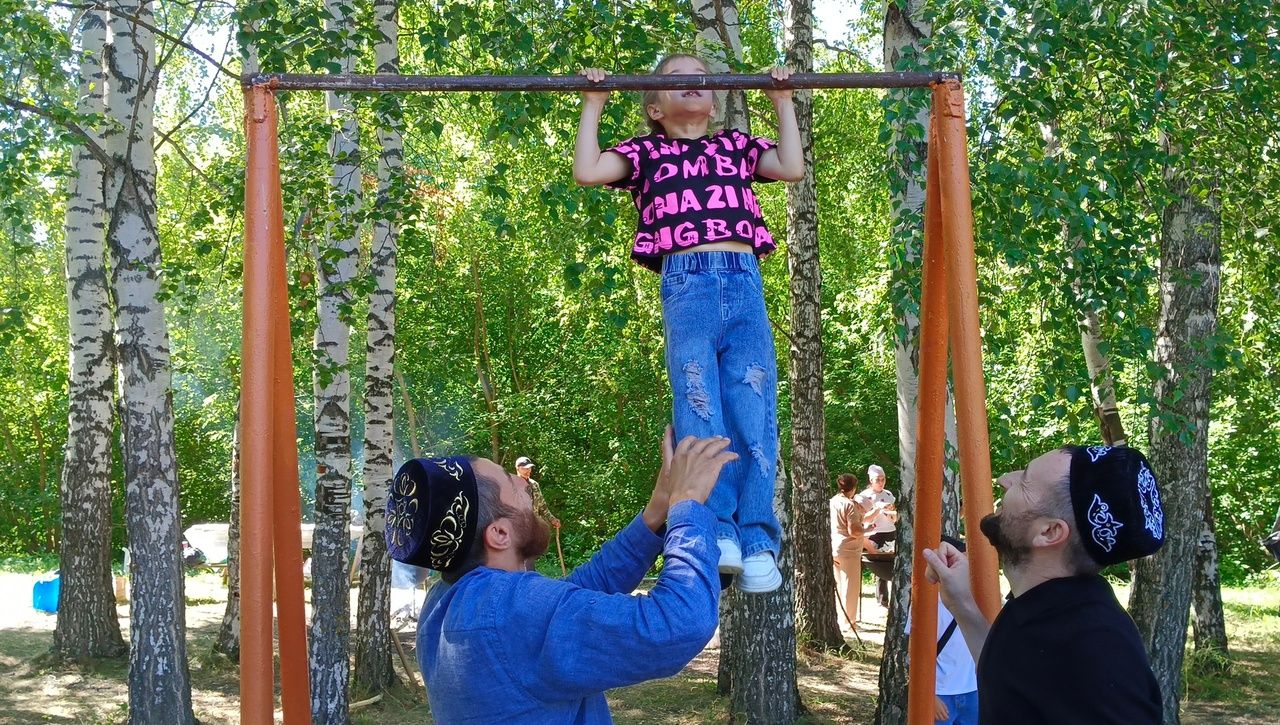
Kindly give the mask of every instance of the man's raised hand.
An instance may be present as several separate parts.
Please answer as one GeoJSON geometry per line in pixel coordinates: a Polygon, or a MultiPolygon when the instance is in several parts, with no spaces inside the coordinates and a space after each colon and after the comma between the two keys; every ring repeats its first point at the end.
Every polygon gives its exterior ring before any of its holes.
{"type": "Polygon", "coordinates": [[[729,439],[722,437],[698,438],[688,435],[675,446],[668,470],[671,494],[670,505],[674,505],[684,500],[693,500],[704,504],[715,485],[722,467],[727,463],[739,459],[736,453],[726,450],[730,443],[729,439]]]}
{"type": "Polygon", "coordinates": [[[952,545],[943,541],[936,551],[926,548],[923,553],[927,568],[926,575],[929,580],[940,585],[940,594],[944,603],[953,613],[958,611],[961,607],[972,603],[973,599],[969,577],[969,564],[966,556],[952,545]]]}

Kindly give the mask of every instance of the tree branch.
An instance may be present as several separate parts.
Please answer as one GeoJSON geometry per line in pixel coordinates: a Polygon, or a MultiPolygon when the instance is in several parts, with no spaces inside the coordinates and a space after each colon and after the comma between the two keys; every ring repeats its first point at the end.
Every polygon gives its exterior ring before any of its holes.
{"type": "MultiPolygon", "coordinates": [[[[159,140],[154,147],[157,152],[165,143],[170,141],[170,137],[174,135],[196,115],[209,102],[212,92],[217,85],[216,77],[207,87],[202,100],[197,104],[172,128],[168,131],[161,134],[159,140]]],[[[225,58],[229,47],[230,41],[228,41],[228,47],[224,48],[223,57],[225,58]]],[[[158,78],[158,68],[156,76],[158,78]]]]}
{"type": "Polygon", "coordinates": [[[210,55],[182,39],[175,36],[143,20],[139,16],[128,13],[104,3],[83,4],[79,3],[50,3],[54,6],[76,10],[87,9],[104,11],[126,19],[169,41],[187,49],[207,61],[222,73],[240,82],[240,75],[224,66],[210,55]]]}
{"type": "Polygon", "coordinates": [[[83,140],[88,151],[105,167],[111,166],[109,156],[94,136],[73,121],[59,118],[47,110],[7,96],[0,95],[0,103],[16,110],[33,114],[41,117],[69,131],[78,136],[83,140]]]}

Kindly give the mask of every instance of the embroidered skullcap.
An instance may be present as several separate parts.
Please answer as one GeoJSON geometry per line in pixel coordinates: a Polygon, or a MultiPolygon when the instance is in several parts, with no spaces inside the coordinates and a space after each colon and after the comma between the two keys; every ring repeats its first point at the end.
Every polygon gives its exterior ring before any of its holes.
{"type": "Polygon", "coordinates": [[[448,572],[461,566],[472,546],[478,528],[478,503],[476,479],[469,460],[461,456],[441,458],[420,458],[407,461],[397,472],[388,498],[385,537],[391,559],[407,564],[448,572]]]}
{"type": "Polygon", "coordinates": [[[1127,447],[1091,446],[1071,446],[1066,449],[1071,455],[1069,478],[1070,496],[1078,528],[1086,551],[1095,561],[1104,566],[1147,556],[1158,550],[1165,542],[1164,517],[1158,483],[1146,458],[1138,450],[1127,447]]]}

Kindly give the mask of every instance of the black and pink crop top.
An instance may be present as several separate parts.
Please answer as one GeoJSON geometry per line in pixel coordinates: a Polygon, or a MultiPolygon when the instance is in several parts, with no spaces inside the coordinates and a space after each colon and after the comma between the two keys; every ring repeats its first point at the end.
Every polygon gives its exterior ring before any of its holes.
{"type": "Polygon", "coordinates": [[[631,257],[644,267],[660,272],[662,256],[673,251],[719,241],[738,241],[750,245],[758,259],[774,252],[777,246],[764,221],[751,182],[773,180],[755,173],[761,155],[776,143],[729,128],[698,139],[670,139],[661,133],[629,139],[607,150],[619,154],[630,163],[632,174],[607,186],[631,192],[639,217],[631,257]]]}

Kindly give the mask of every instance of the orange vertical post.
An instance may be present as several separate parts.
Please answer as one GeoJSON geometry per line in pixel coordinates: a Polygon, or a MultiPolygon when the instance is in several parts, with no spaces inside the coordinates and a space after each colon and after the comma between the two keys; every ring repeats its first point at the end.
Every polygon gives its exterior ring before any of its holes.
{"type": "Polygon", "coordinates": [[[283,236],[283,215],[278,164],[271,176],[275,197],[273,229],[276,233],[272,246],[272,321],[274,348],[273,389],[273,446],[274,512],[273,521],[277,624],[280,660],[281,699],[285,725],[310,725],[309,670],[305,622],[304,590],[302,577],[301,514],[296,426],[296,410],[292,358],[292,345],[283,236]]]}
{"type": "Polygon", "coordinates": [[[940,171],[936,153],[937,115],[936,107],[931,117],[928,141],[928,170],[926,182],[925,220],[920,317],[920,354],[913,538],[911,629],[909,644],[910,661],[907,722],[913,725],[933,723],[936,677],[936,642],[938,587],[927,579],[923,549],[939,546],[941,530],[947,367],[948,308],[945,261],[938,179],[940,171]]]}
{"type": "Polygon", "coordinates": [[[273,295],[273,248],[282,239],[278,168],[276,102],[269,89],[257,86],[245,90],[245,129],[247,152],[245,195],[241,409],[241,644],[240,648],[241,722],[250,725],[273,723],[274,701],[272,646],[272,524],[274,331],[272,321],[273,295]]]}
{"type": "Polygon", "coordinates": [[[933,114],[938,137],[930,157],[937,156],[941,183],[940,188],[942,236],[945,241],[947,292],[950,303],[950,339],[960,466],[972,590],[979,607],[989,620],[993,620],[1001,607],[997,557],[993,547],[980,533],[979,520],[993,510],[993,501],[988,418],[978,306],[972,206],[966,139],[964,96],[959,80],[952,79],[933,86],[933,114]]]}

